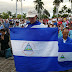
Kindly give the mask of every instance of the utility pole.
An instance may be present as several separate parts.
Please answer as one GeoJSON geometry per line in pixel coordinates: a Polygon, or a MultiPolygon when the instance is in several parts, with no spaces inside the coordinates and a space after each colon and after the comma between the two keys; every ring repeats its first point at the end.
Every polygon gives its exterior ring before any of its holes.
{"type": "Polygon", "coordinates": [[[21,1],[21,19],[23,19],[23,15],[22,4],[22,0],[21,1]]]}
{"type": "Polygon", "coordinates": [[[17,17],[17,0],[16,1],[16,19],[17,17]]]}

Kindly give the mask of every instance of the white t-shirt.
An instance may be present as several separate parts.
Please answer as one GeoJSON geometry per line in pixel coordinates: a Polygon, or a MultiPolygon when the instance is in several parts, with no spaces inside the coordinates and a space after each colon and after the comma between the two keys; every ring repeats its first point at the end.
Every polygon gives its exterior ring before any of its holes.
{"type": "MultiPolygon", "coordinates": [[[[47,28],[45,25],[41,23],[40,25],[35,25],[30,28],[47,28]]],[[[26,28],[28,25],[28,24],[24,27],[26,28]]]]}
{"type": "Polygon", "coordinates": [[[48,24],[51,24],[52,20],[50,20],[49,19],[48,24]]]}
{"type": "Polygon", "coordinates": [[[67,40],[63,39],[63,42],[66,43],[66,41],[67,40]]]}
{"type": "Polygon", "coordinates": [[[22,25],[25,26],[27,24],[25,23],[23,24],[19,24],[20,27],[22,27],[22,25]]]}
{"type": "Polygon", "coordinates": [[[30,28],[48,28],[43,24],[42,23],[39,25],[35,25],[30,28]]]}

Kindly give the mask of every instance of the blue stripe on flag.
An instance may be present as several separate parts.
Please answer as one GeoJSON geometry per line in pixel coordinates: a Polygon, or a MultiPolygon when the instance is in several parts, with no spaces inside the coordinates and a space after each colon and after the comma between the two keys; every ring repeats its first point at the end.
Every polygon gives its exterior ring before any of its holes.
{"type": "Polygon", "coordinates": [[[20,40],[33,41],[58,41],[58,28],[29,28],[31,29],[27,28],[10,28],[10,34],[11,40],[20,40]]]}
{"type": "Polygon", "coordinates": [[[72,44],[70,43],[63,43],[59,44],[59,52],[72,52],[72,44]]]}
{"type": "Polygon", "coordinates": [[[55,71],[62,71],[67,70],[72,68],[72,67],[68,67],[68,65],[66,66],[62,65],[65,63],[60,63],[62,64],[58,63],[58,58],[56,57],[30,57],[20,56],[16,56],[14,55],[15,65],[16,67],[16,71],[21,72],[42,72],[55,71]]]}

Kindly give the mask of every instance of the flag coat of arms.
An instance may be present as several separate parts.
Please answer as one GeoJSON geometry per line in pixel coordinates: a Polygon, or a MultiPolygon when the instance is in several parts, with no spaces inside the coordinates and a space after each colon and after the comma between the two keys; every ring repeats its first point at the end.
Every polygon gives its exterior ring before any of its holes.
{"type": "MultiPolygon", "coordinates": [[[[60,65],[59,66],[58,57],[58,29],[56,28],[11,28],[10,30],[10,34],[12,47],[14,59],[15,63],[16,71],[21,72],[41,72],[56,71],[60,71],[64,70],[71,69],[72,67],[69,67],[67,68],[60,65]]],[[[61,57],[62,58],[64,58],[63,54],[61,57]]]]}

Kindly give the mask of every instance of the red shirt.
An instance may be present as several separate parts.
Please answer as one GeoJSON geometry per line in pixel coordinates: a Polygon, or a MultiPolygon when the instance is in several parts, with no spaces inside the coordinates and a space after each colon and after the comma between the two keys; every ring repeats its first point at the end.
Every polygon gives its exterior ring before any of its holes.
{"type": "Polygon", "coordinates": [[[63,22],[58,22],[59,27],[62,23],[63,22]]]}

